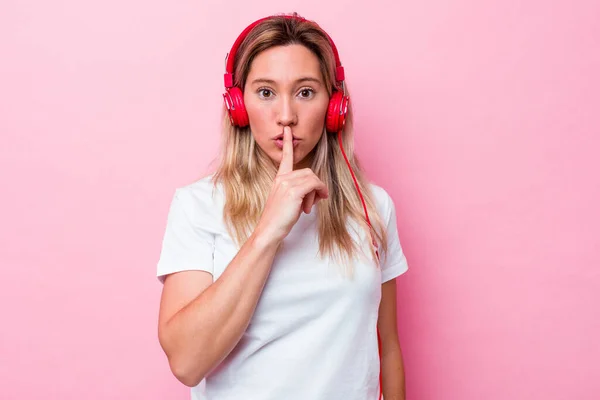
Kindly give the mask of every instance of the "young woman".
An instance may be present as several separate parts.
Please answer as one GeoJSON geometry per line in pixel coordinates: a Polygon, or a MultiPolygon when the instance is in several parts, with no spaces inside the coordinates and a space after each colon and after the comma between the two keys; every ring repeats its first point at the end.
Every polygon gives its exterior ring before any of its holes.
{"type": "Polygon", "coordinates": [[[220,166],[215,172],[184,187],[175,189],[156,273],[163,284],[158,327],[159,340],[175,377],[191,388],[193,399],[220,400],[376,400],[384,396],[386,400],[405,399],[403,363],[396,328],[396,278],[408,269],[398,236],[394,203],[384,189],[367,181],[352,150],[352,116],[344,82],[344,73],[334,43],[318,25],[295,14],[268,17],[251,24],[239,37],[228,56],[225,78],[224,143],[220,166]]]}

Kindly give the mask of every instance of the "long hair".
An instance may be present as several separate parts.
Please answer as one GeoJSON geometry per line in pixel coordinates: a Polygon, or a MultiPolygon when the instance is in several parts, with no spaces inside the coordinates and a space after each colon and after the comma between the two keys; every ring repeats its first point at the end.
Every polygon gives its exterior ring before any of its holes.
{"type": "MultiPolygon", "coordinates": [[[[316,203],[317,211],[319,243],[319,252],[321,256],[329,255],[340,262],[346,274],[353,275],[352,258],[359,253],[359,249],[369,246],[372,260],[376,261],[375,250],[371,244],[370,229],[365,218],[363,208],[352,177],[339,146],[337,135],[327,133],[324,126],[321,138],[313,150],[312,171],[329,187],[329,197],[316,203]],[[352,226],[363,230],[363,243],[356,243],[349,231],[352,226]]],[[[248,239],[259,220],[277,172],[276,166],[264,151],[256,144],[249,127],[243,128],[232,126],[224,106],[220,163],[213,177],[215,187],[221,182],[225,194],[224,221],[233,240],[240,246],[248,239]]],[[[234,61],[234,85],[243,89],[253,60],[257,54],[271,47],[300,44],[312,51],[320,61],[322,75],[330,97],[336,84],[334,54],[326,33],[313,21],[275,16],[255,26],[238,48],[234,61]]],[[[368,182],[362,171],[353,147],[353,113],[350,105],[341,138],[346,155],[353,170],[367,207],[374,237],[381,245],[383,253],[387,253],[387,239],[385,227],[377,211],[368,182]]]]}

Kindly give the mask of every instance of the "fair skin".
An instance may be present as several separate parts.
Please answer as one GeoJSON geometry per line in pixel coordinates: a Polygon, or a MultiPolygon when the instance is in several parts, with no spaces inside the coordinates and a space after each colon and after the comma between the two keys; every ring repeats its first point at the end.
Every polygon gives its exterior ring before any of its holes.
{"type": "MultiPolygon", "coordinates": [[[[219,278],[213,282],[212,274],[201,271],[184,271],[168,275],[165,280],[160,303],[158,328],[159,340],[174,375],[187,386],[195,386],[234,349],[249,324],[269,274],[277,249],[297,221],[302,211],[309,213],[314,205],[329,195],[327,186],[310,170],[310,156],[323,131],[325,115],[329,100],[320,72],[318,59],[302,45],[270,48],[257,55],[252,64],[245,89],[244,98],[255,140],[279,168],[260,220],[255,230],[219,278]],[[273,138],[283,133],[283,149],[278,148],[273,138]],[[292,141],[295,136],[298,141],[295,148],[292,141]]],[[[383,394],[386,400],[404,400],[404,373],[396,326],[396,292],[395,279],[383,284],[378,324],[382,343],[383,394]]]]}
{"type": "Polygon", "coordinates": [[[379,310],[378,325],[381,341],[381,346],[382,390],[385,400],[406,400],[405,377],[403,359],[398,336],[397,327],[396,306],[397,302],[396,293],[396,279],[392,279],[382,284],[382,297],[379,310]]]}
{"type": "Polygon", "coordinates": [[[310,154],[323,134],[324,122],[329,100],[329,96],[321,73],[319,60],[312,52],[302,45],[294,44],[293,45],[272,47],[258,54],[254,59],[248,74],[244,90],[244,100],[250,123],[252,134],[257,143],[276,165],[280,163],[282,151],[272,139],[283,133],[283,126],[290,126],[293,137],[299,141],[294,150],[295,169],[310,167],[310,154]]]}

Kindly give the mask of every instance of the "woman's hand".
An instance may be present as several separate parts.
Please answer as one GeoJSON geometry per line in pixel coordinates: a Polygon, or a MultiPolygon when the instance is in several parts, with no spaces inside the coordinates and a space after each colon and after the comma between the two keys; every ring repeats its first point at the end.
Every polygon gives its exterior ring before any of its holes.
{"type": "Polygon", "coordinates": [[[264,210],[257,227],[262,233],[267,234],[271,239],[282,241],[289,233],[294,225],[298,220],[301,212],[310,213],[311,209],[319,201],[328,197],[328,188],[314,173],[310,168],[303,169],[294,171],[292,135],[290,127],[284,127],[282,159],[264,210]]]}

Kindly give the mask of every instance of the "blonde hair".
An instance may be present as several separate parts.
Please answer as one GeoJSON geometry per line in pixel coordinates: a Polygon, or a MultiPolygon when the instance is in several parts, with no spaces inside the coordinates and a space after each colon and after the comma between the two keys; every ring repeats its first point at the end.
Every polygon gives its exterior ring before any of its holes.
{"type": "MultiPolygon", "coordinates": [[[[249,127],[243,128],[232,126],[224,105],[223,112],[223,141],[221,146],[220,163],[213,177],[215,187],[221,182],[225,193],[224,221],[231,236],[240,247],[247,240],[259,220],[271,189],[277,170],[269,156],[256,144],[249,127]]],[[[320,256],[330,255],[344,265],[345,274],[353,275],[353,264],[351,260],[366,243],[358,244],[350,236],[348,220],[352,220],[368,233],[365,240],[370,249],[372,260],[376,259],[362,205],[352,177],[339,146],[337,135],[327,133],[324,128],[323,135],[313,150],[312,171],[329,187],[329,198],[316,203],[317,213],[320,256]]],[[[258,53],[274,46],[283,46],[291,44],[301,44],[313,52],[319,60],[323,77],[330,96],[335,84],[335,61],[333,51],[326,33],[315,22],[282,16],[273,16],[254,27],[239,47],[234,60],[234,85],[243,89],[253,60],[258,53]]],[[[352,110],[349,106],[346,123],[341,136],[344,149],[354,173],[366,204],[374,238],[380,243],[383,253],[387,253],[387,239],[385,227],[373,201],[374,197],[353,148],[353,125],[352,110]]]]}

